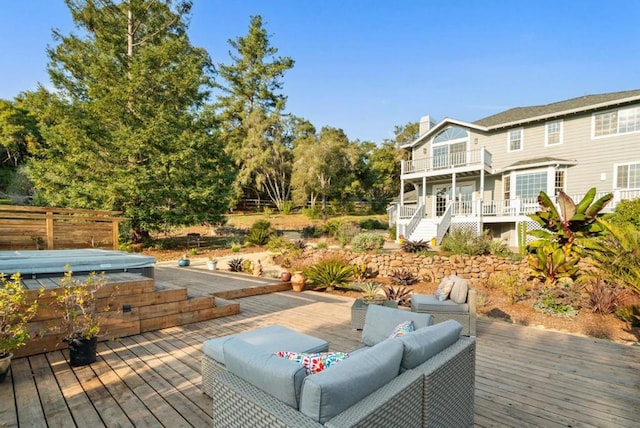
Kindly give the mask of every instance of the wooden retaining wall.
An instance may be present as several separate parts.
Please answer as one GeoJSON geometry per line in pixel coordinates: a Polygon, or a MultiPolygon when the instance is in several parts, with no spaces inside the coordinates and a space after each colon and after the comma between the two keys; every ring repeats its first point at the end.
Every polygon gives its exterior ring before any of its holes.
{"type": "MultiPolygon", "coordinates": [[[[186,288],[173,286],[169,284],[155,284],[154,279],[131,273],[108,273],[107,277],[108,283],[97,292],[98,300],[97,305],[101,322],[101,334],[98,340],[105,341],[170,327],[231,315],[239,313],[239,303],[231,303],[217,306],[215,296],[189,297],[186,288]]],[[[61,278],[23,279],[31,300],[37,298],[39,303],[37,315],[29,323],[30,330],[35,338],[26,345],[13,351],[16,357],[28,356],[65,348],[64,336],[56,328],[60,323],[62,312],[55,302],[55,293],[61,278]]],[[[84,275],[73,275],[76,280],[83,281],[84,275]]]]}
{"type": "Polygon", "coordinates": [[[92,248],[118,249],[119,222],[127,220],[127,218],[119,217],[120,211],[106,211],[24,206],[0,205],[0,250],[20,250],[92,248]]]}

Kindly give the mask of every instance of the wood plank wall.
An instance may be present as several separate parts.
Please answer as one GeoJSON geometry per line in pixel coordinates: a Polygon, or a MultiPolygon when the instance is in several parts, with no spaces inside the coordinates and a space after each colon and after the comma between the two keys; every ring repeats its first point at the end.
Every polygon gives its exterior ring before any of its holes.
{"type": "Polygon", "coordinates": [[[17,250],[95,248],[118,249],[119,223],[128,219],[120,216],[121,211],[106,211],[24,206],[0,205],[0,250],[17,250]]]}

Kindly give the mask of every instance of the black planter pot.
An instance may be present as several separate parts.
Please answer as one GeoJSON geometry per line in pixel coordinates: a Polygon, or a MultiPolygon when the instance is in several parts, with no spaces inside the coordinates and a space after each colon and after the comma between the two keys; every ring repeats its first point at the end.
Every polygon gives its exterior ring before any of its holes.
{"type": "Polygon", "coordinates": [[[82,366],[90,364],[96,361],[97,347],[97,338],[95,336],[89,339],[81,338],[68,341],[70,353],[70,366],[75,367],[82,366]]]}

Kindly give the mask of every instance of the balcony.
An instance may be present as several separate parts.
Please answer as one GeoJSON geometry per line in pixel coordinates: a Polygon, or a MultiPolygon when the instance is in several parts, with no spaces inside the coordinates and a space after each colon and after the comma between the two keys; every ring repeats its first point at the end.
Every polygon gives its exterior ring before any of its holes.
{"type": "Polygon", "coordinates": [[[484,167],[487,171],[491,171],[492,154],[482,147],[481,149],[459,152],[455,152],[419,159],[402,161],[401,166],[401,175],[426,176],[434,176],[459,172],[479,171],[484,167]]]}

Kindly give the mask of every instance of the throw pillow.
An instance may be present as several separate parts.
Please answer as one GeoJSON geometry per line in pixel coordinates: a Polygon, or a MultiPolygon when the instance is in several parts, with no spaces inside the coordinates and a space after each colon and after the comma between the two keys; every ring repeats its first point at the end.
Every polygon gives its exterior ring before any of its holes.
{"type": "Polygon", "coordinates": [[[468,291],[468,282],[464,279],[456,276],[452,276],[454,283],[450,293],[449,297],[454,303],[462,304],[466,303],[468,291]]]}
{"type": "Polygon", "coordinates": [[[389,337],[391,338],[395,338],[404,336],[408,333],[409,333],[415,330],[414,326],[413,321],[409,320],[402,322],[396,326],[389,337]]]}
{"type": "Polygon", "coordinates": [[[287,351],[278,351],[274,353],[279,357],[285,358],[303,364],[308,375],[318,373],[334,364],[335,364],[348,358],[350,354],[342,352],[307,353],[302,353],[287,351]]]}
{"type": "Polygon", "coordinates": [[[436,296],[437,296],[439,301],[443,301],[447,300],[452,289],[454,284],[454,281],[450,279],[443,279],[438,288],[436,292],[436,296]]]}

